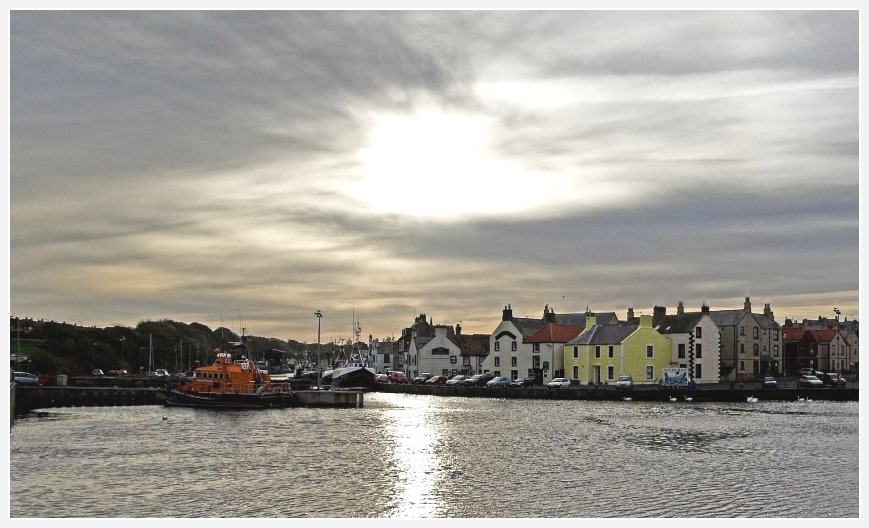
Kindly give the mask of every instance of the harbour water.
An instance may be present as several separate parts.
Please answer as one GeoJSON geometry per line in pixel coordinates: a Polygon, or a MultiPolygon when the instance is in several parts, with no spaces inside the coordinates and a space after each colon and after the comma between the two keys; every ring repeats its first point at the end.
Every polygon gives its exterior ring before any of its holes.
{"type": "Polygon", "coordinates": [[[10,518],[514,518],[535,517],[580,518],[857,518],[859,514],[859,403],[851,402],[666,403],[523,400],[370,393],[361,409],[273,409],[254,411],[228,411],[147,406],[51,408],[18,418],[10,433],[10,518]]]}

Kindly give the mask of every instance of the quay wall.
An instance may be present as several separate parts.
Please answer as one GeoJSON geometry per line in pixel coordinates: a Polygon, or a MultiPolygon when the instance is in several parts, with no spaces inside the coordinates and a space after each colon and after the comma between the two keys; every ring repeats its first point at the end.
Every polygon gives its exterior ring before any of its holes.
{"type": "MultiPolygon", "coordinates": [[[[10,416],[26,414],[35,409],[58,407],[113,406],[150,405],[163,405],[164,397],[159,388],[124,387],[43,386],[39,387],[18,386],[12,385],[10,401],[12,409],[10,416]]],[[[309,407],[333,407],[347,408],[362,407],[364,403],[364,394],[357,391],[324,391],[303,390],[295,392],[300,406],[309,407]]]]}
{"type": "Polygon", "coordinates": [[[549,389],[545,387],[503,387],[499,388],[479,387],[458,387],[441,385],[407,384],[384,384],[381,388],[381,392],[451,396],[523,399],[584,400],[614,401],[629,398],[634,401],[670,401],[671,396],[683,401],[687,397],[694,401],[725,402],[745,402],[748,397],[753,396],[762,401],[797,401],[799,397],[830,401],[859,401],[859,392],[857,388],[820,388],[816,389],[796,388],[762,389],[734,388],[698,388],[694,390],[652,387],[635,388],[634,390],[617,390],[612,387],[581,387],[562,389],[549,389]]]}
{"type": "MultiPolygon", "coordinates": [[[[672,396],[683,401],[687,396],[698,402],[745,402],[749,396],[754,396],[763,401],[797,401],[800,397],[829,401],[860,401],[858,388],[815,389],[783,388],[778,389],[714,388],[699,388],[695,390],[656,388],[639,388],[629,391],[621,391],[606,387],[582,387],[563,389],[550,389],[543,387],[510,388],[462,387],[403,384],[384,384],[380,388],[381,392],[449,396],[524,399],[582,400],[616,401],[627,397],[634,401],[669,401],[672,396]]],[[[30,387],[13,385],[10,394],[11,418],[15,415],[25,414],[35,409],[57,407],[99,406],[163,405],[165,399],[158,388],[52,386],[30,387]]],[[[364,406],[364,393],[357,391],[334,391],[296,390],[300,406],[310,407],[351,408],[364,406]]]]}

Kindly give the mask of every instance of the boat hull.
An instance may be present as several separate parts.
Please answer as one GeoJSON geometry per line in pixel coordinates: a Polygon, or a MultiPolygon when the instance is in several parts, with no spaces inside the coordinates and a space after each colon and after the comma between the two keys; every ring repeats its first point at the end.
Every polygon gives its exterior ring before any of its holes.
{"type": "Polygon", "coordinates": [[[297,399],[292,391],[254,394],[228,393],[217,393],[181,391],[176,388],[166,388],[163,393],[165,398],[164,405],[169,406],[215,408],[242,408],[246,409],[278,407],[292,407],[297,405],[297,399]]]}
{"type": "Polygon", "coordinates": [[[333,390],[338,389],[346,390],[353,389],[376,390],[379,386],[375,373],[370,369],[363,367],[347,367],[349,368],[337,369],[332,374],[331,386],[333,390]]]}

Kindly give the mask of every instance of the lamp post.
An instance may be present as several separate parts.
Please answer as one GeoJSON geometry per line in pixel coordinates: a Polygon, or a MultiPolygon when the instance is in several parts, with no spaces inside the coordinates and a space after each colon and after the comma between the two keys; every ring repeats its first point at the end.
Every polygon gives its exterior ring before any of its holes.
{"type": "Polygon", "coordinates": [[[318,321],[317,349],[317,389],[320,390],[321,375],[320,364],[320,338],[321,322],[322,314],[319,309],[313,314],[317,317],[318,321]]]}
{"type": "Polygon", "coordinates": [[[93,343],[92,352],[92,370],[95,370],[95,351],[96,343],[93,343]]]}
{"type": "Polygon", "coordinates": [[[121,347],[121,365],[119,365],[119,369],[123,368],[124,356],[124,350],[125,336],[120,337],[121,347]]]}

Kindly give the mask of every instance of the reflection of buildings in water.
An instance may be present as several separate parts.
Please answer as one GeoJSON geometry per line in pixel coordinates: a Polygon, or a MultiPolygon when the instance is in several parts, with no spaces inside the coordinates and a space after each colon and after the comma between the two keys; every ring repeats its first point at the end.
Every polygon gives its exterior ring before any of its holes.
{"type": "Polygon", "coordinates": [[[405,406],[387,412],[388,424],[384,432],[394,441],[390,460],[397,473],[394,492],[395,504],[387,516],[407,518],[429,518],[441,515],[436,493],[438,482],[442,479],[443,465],[434,447],[440,442],[441,433],[432,422],[428,402],[415,402],[416,406],[410,407],[405,406]]]}

